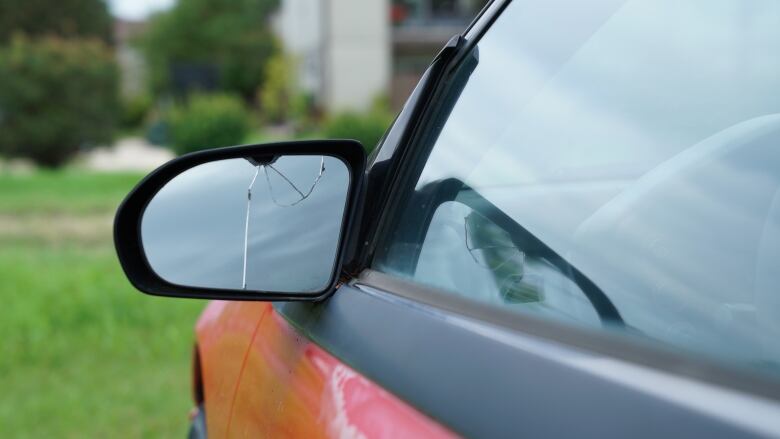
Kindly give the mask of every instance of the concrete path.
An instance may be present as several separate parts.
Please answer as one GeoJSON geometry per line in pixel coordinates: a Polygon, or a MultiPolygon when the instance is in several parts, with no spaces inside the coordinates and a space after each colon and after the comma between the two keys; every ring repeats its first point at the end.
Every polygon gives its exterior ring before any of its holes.
{"type": "Polygon", "coordinates": [[[154,169],[175,157],[170,150],[152,145],[143,139],[134,137],[120,140],[112,146],[97,148],[85,154],[82,163],[86,168],[99,171],[149,171],[154,169]]]}

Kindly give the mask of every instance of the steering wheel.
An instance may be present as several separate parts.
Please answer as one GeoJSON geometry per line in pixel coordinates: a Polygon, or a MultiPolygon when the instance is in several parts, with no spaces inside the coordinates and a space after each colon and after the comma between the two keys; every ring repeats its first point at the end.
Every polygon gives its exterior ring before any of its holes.
{"type": "Polygon", "coordinates": [[[673,331],[675,337],[689,337],[693,340],[710,339],[715,346],[720,336],[751,339],[747,325],[744,335],[718,321],[725,314],[744,313],[745,305],[756,301],[751,286],[756,276],[756,260],[765,232],[766,219],[780,187],[780,113],[748,120],[732,126],[690,147],[648,172],[586,219],[576,230],[573,239],[575,251],[568,255],[570,261],[601,287],[620,308],[625,317],[644,332],[673,331]],[[676,329],[669,325],[674,322],[687,322],[676,329]],[[654,330],[644,331],[649,324],[654,330]]]}

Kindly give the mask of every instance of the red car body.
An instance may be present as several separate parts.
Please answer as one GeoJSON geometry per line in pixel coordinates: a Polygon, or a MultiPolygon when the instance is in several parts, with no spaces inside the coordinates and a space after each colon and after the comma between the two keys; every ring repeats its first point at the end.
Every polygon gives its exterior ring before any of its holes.
{"type": "Polygon", "coordinates": [[[389,438],[448,438],[456,436],[430,418],[420,413],[367,378],[358,373],[304,337],[277,312],[270,303],[213,301],[209,304],[197,323],[197,340],[199,381],[197,385],[209,396],[205,401],[206,423],[210,437],[389,438]]]}

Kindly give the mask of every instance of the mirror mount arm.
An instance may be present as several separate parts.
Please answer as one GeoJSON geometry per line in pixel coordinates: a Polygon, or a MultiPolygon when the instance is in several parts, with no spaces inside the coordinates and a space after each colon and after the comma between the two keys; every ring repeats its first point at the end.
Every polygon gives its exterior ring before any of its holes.
{"type": "Polygon", "coordinates": [[[256,167],[265,166],[269,166],[275,163],[279,159],[280,155],[259,155],[255,156],[249,157],[244,158],[249,162],[256,167]]]}

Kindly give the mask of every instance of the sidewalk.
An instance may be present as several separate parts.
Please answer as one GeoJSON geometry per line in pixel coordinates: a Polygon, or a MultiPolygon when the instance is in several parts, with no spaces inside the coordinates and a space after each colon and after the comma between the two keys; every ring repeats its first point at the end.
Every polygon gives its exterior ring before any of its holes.
{"type": "Polygon", "coordinates": [[[83,162],[86,168],[99,171],[149,171],[154,169],[175,157],[170,150],[152,145],[143,139],[134,137],[122,139],[112,146],[95,149],[85,154],[83,162]]]}

